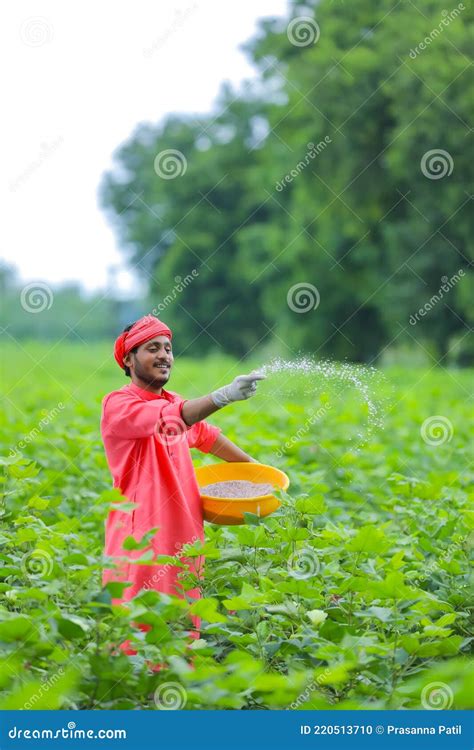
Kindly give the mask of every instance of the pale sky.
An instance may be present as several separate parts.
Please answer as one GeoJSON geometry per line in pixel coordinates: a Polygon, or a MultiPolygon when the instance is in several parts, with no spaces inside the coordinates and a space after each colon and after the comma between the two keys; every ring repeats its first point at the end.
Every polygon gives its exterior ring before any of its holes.
{"type": "MultiPolygon", "coordinates": [[[[168,112],[210,112],[223,80],[237,83],[256,74],[239,45],[254,35],[258,18],[286,15],[287,0],[258,0],[236,3],[219,0],[106,0],[69,3],[62,0],[23,1],[18,3],[3,3],[0,12],[0,53],[4,79],[3,114],[0,154],[2,164],[1,201],[3,208],[1,258],[17,266],[22,282],[41,280],[53,284],[66,280],[78,280],[89,290],[105,288],[108,266],[125,267],[114,234],[98,205],[97,190],[103,172],[110,166],[112,152],[128,137],[139,121],[159,122],[168,112]]],[[[119,272],[119,284],[122,291],[137,290],[136,281],[125,271],[119,272]]]]}

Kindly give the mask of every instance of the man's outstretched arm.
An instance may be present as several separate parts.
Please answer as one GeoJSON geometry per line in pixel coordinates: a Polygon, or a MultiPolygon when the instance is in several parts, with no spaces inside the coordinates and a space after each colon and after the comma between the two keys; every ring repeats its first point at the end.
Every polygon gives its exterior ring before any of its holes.
{"type": "Polygon", "coordinates": [[[266,377],[258,372],[253,372],[248,375],[237,376],[232,383],[214,391],[209,395],[186,401],[183,406],[181,412],[182,418],[187,425],[190,426],[197,422],[202,420],[219,409],[233,402],[247,399],[256,393],[256,381],[264,379],[266,377]]]}
{"type": "Polygon", "coordinates": [[[187,425],[190,426],[204,419],[211,414],[220,409],[212,400],[210,395],[189,400],[185,402],[182,408],[181,413],[182,418],[187,425]]]}

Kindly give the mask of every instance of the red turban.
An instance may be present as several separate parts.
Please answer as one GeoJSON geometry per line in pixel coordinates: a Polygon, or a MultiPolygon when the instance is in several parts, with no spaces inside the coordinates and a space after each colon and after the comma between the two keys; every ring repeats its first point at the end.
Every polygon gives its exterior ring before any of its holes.
{"type": "Polygon", "coordinates": [[[128,331],[124,332],[117,337],[114,347],[114,355],[115,359],[121,368],[125,370],[124,358],[129,351],[136,347],[159,335],[167,336],[171,341],[172,337],[172,333],[168,326],[152,315],[146,315],[134,323],[133,327],[128,331]]]}

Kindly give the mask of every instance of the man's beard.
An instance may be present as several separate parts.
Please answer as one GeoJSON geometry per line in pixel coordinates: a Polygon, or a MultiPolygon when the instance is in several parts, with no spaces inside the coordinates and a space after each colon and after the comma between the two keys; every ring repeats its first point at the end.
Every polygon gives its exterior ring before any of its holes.
{"type": "Polygon", "coordinates": [[[149,374],[135,359],[135,372],[136,376],[149,385],[155,387],[160,387],[167,383],[170,376],[170,372],[166,375],[161,374],[163,373],[149,374]]]}

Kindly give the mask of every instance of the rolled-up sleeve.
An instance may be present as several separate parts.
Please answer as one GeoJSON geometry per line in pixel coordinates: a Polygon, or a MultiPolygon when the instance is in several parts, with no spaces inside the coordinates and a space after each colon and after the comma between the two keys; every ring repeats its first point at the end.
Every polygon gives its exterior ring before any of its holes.
{"type": "Polygon", "coordinates": [[[132,400],[126,393],[114,392],[106,397],[103,401],[102,419],[101,423],[103,432],[112,436],[125,439],[134,439],[148,437],[154,434],[158,426],[165,426],[168,421],[171,428],[179,428],[187,432],[191,429],[184,421],[181,414],[182,408],[185,400],[176,398],[171,402],[164,398],[150,401],[144,401],[140,399],[132,400]]]}
{"type": "Polygon", "coordinates": [[[221,431],[221,428],[214,426],[203,420],[193,424],[186,434],[188,442],[189,448],[196,448],[204,453],[208,453],[212,447],[221,431]]]}

